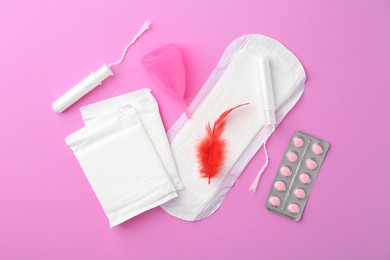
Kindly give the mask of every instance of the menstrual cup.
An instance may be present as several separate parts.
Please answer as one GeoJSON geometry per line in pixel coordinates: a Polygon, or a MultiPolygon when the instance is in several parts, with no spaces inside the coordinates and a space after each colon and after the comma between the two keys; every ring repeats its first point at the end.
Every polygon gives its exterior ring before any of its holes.
{"type": "Polygon", "coordinates": [[[141,63],[145,66],[157,85],[169,94],[179,100],[188,118],[192,117],[184,101],[185,89],[186,89],[185,80],[185,70],[183,62],[183,58],[178,44],[168,44],[149,53],[142,58],[141,63]]]}

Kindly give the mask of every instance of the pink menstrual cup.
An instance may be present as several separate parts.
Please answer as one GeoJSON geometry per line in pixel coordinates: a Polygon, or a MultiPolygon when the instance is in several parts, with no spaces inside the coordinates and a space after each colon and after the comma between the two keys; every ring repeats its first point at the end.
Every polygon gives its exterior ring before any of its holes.
{"type": "Polygon", "coordinates": [[[178,99],[181,103],[183,107],[188,118],[191,118],[190,113],[184,101],[185,89],[186,89],[185,80],[185,71],[183,62],[183,58],[178,44],[168,44],[149,53],[142,58],[141,62],[147,69],[158,86],[172,96],[178,99]]]}

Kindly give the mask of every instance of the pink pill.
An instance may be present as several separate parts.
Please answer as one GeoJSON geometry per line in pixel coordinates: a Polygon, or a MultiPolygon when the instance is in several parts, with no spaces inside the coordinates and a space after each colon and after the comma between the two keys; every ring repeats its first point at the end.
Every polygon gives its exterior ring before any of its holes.
{"type": "Polygon", "coordinates": [[[318,165],[316,161],[313,159],[309,159],[306,161],[306,165],[308,169],[312,170],[316,169],[318,165]]]}
{"type": "Polygon", "coordinates": [[[312,148],[312,152],[316,155],[319,155],[323,153],[323,149],[322,146],[317,143],[313,144],[312,148]]]}
{"type": "Polygon", "coordinates": [[[282,181],[278,181],[274,184],[274,188],[279,191],[282,192],[286,190],[286,184],[282,181]]]}
{"type": "Polygon", "coordinates": [[[296,203],[291,203],[288,207],[289,212],[292,214],[298,214],[300,210],[300,209],[299,205],[295,204],[296,203]]]}
{"type": "Polygon", "coordinates": [[[280,169],[280,171],[281,175],[285,177],[289,177],[291,174],[291,169],[287,166],[282,166],[280,169]]]}
{"type": "Polygon", "coordinates": [[[280,198],[276,196],[273,196],[269,198],[269,202],[273,207],[277,207],[280,206],[280,198]]]}
{"type": "Polygon", "coordinates": [[[299,137],[295,137],[293,141],[294,145],[299,148],[303,146],[304,144],[304,143],[303,139],[299,137]]]}
{"type": "Polygon", "coordinates": [[[291,151],[289,151],[287,155],[287,159],[291,162],[296,162],[298,160],[298,156],[295,152],[291,151]]]}
{"type": "Polygon", "coordinates": [[[309,174],[305,173],[301,173],[303,174],[300,174],[299,178],[302,183],[305,184],[309,184],[311,182],[311,178],[309,174]]]}
{"type": "Polygon", "coordinates": [[[294,190],[294,195],[299,199],[304,199],[306,197],[306,193],[304,189],[298,188],[294,190]]]}

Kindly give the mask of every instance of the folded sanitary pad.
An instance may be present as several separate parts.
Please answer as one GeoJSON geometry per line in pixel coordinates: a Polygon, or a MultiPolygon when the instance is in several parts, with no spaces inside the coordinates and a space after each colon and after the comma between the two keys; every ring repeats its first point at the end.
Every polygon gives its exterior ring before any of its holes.
{"type": "Polygon", "coordinates": [[[86,124],[83,128],[66,138],[66,142],[73,151],[89,182],[104,210],[109,220],[111,228],[147,210],[160,205],[176,197],[178,189],[182,188],[181,183],[177,176],[176,169],[164,129],[159,114],[157,105],[149,90],[142,90],[82,108],[82,113],[86,124]],[[167,169],[171,170],[169,175],[167,169]]]}

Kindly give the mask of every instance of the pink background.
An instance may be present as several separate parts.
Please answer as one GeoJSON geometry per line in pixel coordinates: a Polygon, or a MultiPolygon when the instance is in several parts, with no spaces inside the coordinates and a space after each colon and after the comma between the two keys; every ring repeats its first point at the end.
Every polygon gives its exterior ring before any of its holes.
{"type": "Polygon", "coordinates": [[[379,259],[390,259],[390,175],[389,156],[386,149],[390,147],[389,97],[390,67],[390,1],[382,1],[244,1],[240,0],[212,1],[151,0],[135,1],[49,1],[1,0],[0,5],[0,228],[0,259],[379,259]],[[64,138],[82,126],[79,107],[143,87],[151,87],[161,107],[161,114],[168,129],[181,114],[180,105],[155,86],[140,62],[141,57],[150,51],[167,43],[176,42],[181,44],[185,57],[188,80],[187,104],[191,101],[217,63],[224,50],[235,38],[250,32],[274,37],[296,54],[306,69],[308,79],[304,95],[269,141],[270,165],[261,180],[257,194],[248,193],[248,188],[265,160],[262,151],[255,157],[233,187],[219,210],[208,219],[193,223],[173,218],[158,207],[110,230],[107,220],[74,156],[64,142],[64,138]],[[306,131],[330,141],[331,147],[308,203],[302,221],[296,223],[267,211],[264,206],[269,189],[289,138],[295,130],[306,131]],[[103,63],[118,60],[124,46],[148,17],[154,21],[153,26],[130,51],[124,63],[114,68],[115,77],[110,79],[63,114],[51,112],[51,103],[68,89],[103,63]]]}

